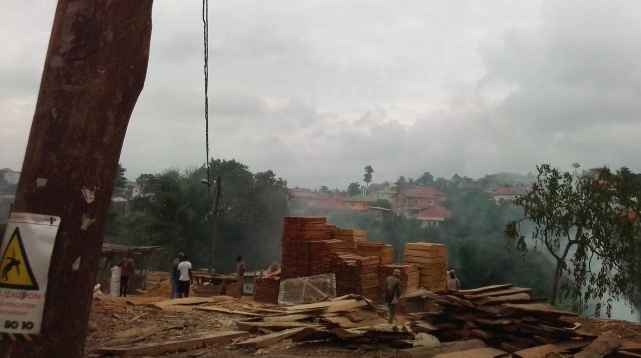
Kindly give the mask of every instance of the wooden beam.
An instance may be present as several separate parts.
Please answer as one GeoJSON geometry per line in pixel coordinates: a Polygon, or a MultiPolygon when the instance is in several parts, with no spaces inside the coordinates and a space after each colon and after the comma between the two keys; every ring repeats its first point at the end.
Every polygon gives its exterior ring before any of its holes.
{"type": "Polygon", "coordinates": [[[262,314],[252,313],[253,312],[240,311],[232,310],[220,307],[208,306],[201,306],[199,307],[195,307],[195,309],[200,310],[221,313],[239,315],[247,316],[252,317],[260,317],[264,316],[262,314]]]}
{"type": "Polygon", "coordinates": [[[164,341],[160,343],[153,343],[139,344],[127,346],[98,348],[98,353],[102,355],[123,356],[159,356],[170,352],[194,350],[214,344],[225,344],[230,342],[235,339],[250,336],[249,332],[243,331],[228,331],[226,332],[220,332],[203,336],[190,338],[185,338],[174,340],[164,341]]]}

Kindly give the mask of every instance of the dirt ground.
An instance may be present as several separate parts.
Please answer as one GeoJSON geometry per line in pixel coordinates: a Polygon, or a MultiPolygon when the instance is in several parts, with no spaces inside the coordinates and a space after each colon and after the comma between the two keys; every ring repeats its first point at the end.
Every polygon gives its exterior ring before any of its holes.
{"type": "MultiPolygon", "coordinates": [[[[145,343],[163,342],[168,339],[199,334],[237,330],[235,323],[246,318],[242,316],[197,310],[188,306],[171,307],[164,310],[142,305],[128,305],[125,299],[111,298],[106,300],[94,301],[91,313],[85,353],[87,357],[98,357],[97,349],[101,347],[112,347],[140,342],[145,343]]],[[[208,347],[192,351],[166,354],[161,357],[200,357],[204,358],[223,357],[330,357],[335,358],[360,356],[364,358],[383,357],[394,357],[396,351],[387,346],[367,347],[353,347],[336,342],[308,343],[294,343],[289,340],[285,340],[272,346],[254,351],[249,349],[238,349],[233,344],[208,347]]],[[[571,318],[572,321],[581,323],[581,331],[597,334],[612,330],[628,341],[641,343],[641,324],[603,319],[581,318],[571,318]]],[[[249,296],[228,303],[227,308],[240,311],[244,307],[274,308],[273,306],[254,302],[249,296]]],[[[400,315],[397,325],[404,323],[404,317],[400,315]]]]}

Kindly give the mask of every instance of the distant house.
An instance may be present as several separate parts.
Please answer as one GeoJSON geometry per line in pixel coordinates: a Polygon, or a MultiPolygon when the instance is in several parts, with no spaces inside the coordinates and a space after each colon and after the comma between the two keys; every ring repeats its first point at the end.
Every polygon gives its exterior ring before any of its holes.
{"type": "Polygon", "coordinates": [[[403,190],[394,196],[392,202],[392,210],[398,215],[413,216],[424,210],[436,205],[441,204],[446,201],[448,195],[431,187],[424,187],[422,186],[403,190]]]}
{"type": "Polygon", "coordinates": [[[292,198],[289,204],[289,208],[292,213],[298,214],[302,214],[306,212],[308,208],[313,206],[321,202],[324,198],[309,189],[301,188],[296,187],[292,189],[291,188],[292,198]]]}
{"type": "Polygon", "coordinates": [[[439,205],[435,205],[413,216],[417,220],[421,221],[421,227],[432,227],[441,226],[447,220],[451,219],[452,217],[451,211],[439,205]]]}
{"type": "Polygon", "coordinates": [[[373,196],[365,194],[356,195],[342,200],[345,205],[354,210],[362,211],[366,211],[370,205],[374,203],[377,200],[373,196]]]}
{"type": "Polygon", "coordinates": [[[335,214],[340,213],[353,212],[354,210],[343,203],[342,201],[334,199],[326,199],[315,205],[310,207],[308,210],[316,215],[320,215],[335,214]]]}
{"type": "Polygon", "coordinates": [[[362,214],[362,215],[375,220],[379,220],[379,221],[389,217],[393,216],[393,213],[391,209],[379,207],[367,207],[369,208],[365,211],[358,212],[362,214]]]}
{"type": "Polygon", "coordinates": [[[494,188],[487,190],[487,193],[491,195],[492,199],[498,202],[500,200],[513,200],[525,194],[526,192],[525,188],[521,187],[502,186],[494,188]]]}
{"type": "Polygon", "coordinates": [[[380,199],[387,200],[391,202],[394,195],[396,195],[396,191],[386,188],[383,189],[371,192],[370,191],[370,195],[374,197],[376,199],[380,199]]]}

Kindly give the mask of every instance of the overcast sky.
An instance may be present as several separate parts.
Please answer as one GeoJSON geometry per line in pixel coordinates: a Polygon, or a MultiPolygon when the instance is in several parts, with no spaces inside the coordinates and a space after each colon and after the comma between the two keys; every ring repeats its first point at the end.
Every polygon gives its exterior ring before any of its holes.
{"type": "MultiPolygon", "coordinates": [[[[476,178],[499,171],[534,172],[536,164],[547,163],[569,170],[575,161],[585,168],[607,165],[641,171],[641,1],[573,1],[491,0],[476,1],[284,0],[259,1],[210,1],[210,145],[212,158],[237,159],[255,172],[271,169],[291,186],[346,188],[350,182],[363,180],[364,166],[373,166],[373,182],[394,181],[401,175],[415,179],[426,171],[448,178],[455,174],[476,178]]],[[[120,161],[126,168],[130,181],[142,173],[157,173],[171,167],[185,168],[203,163],[205,158],[201,0],[155,0],[151,52],[146,84],[131,118],[120,161]]],[[[55,9],[55,0],[0,1],[0,167],[21,168],[55,9]]]]}

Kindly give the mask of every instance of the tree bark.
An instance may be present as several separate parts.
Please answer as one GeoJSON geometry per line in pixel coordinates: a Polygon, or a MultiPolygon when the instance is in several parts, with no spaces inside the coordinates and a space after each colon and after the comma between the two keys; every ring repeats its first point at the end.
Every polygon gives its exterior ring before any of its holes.
{"type": "Polygon", "coordinates": [[[559,275],[560,273],[562,262],[561,260],[557,259],[556,261],[556,265],[554,274],[552,291],[550,299],[550,304],[555,305],[556,301],[556,298],[558,290],[559,275]]]}
{"type": "MultiPolygon", "coordinates": [[[[32,342],[17,342],[12,345],[12,358],[25,357],[83,357],[87,327],[106,221],[120,154],[129,119],[145,81],[149,52],[152,0],[59,0],[56,12],[28,144],[13,211],[60,216],[61,220],[51,260],[41,334],[32,342]],[[72,264],[79,259],[79,269],[73,271],[72,264]]],[[[1,348],[10,344],[3,340],[1,348]]]]}

